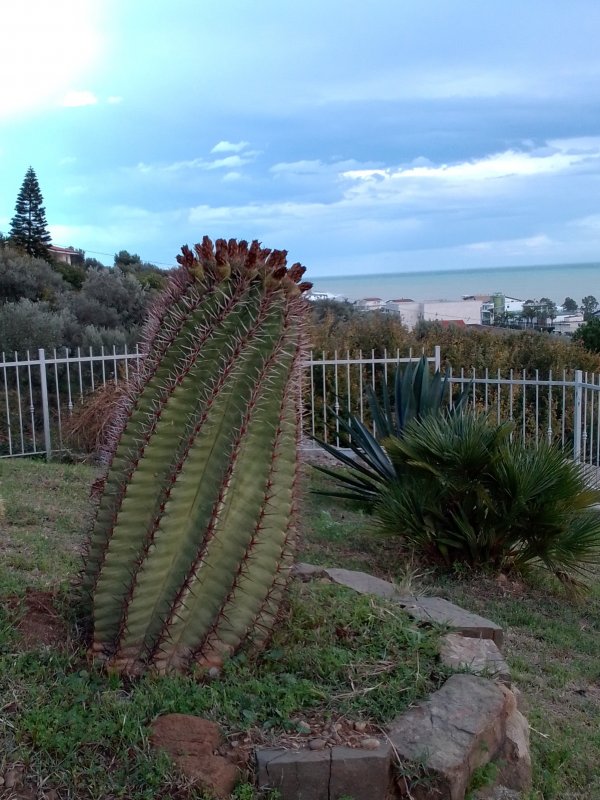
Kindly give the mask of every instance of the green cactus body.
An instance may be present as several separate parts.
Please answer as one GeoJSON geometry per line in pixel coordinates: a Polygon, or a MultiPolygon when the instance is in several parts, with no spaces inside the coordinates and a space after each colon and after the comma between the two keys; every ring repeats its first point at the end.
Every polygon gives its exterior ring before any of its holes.
{"type": "Polygon", "coordinates": [[[162,672],[187,669],[195,664],[217,666],[247,640],[261,645],[276,616],[289,567],[295,529],[296,447],[300,417],[298,369],[302,346],[305,302],[301,294],[311,284],[299,283],[304,270],[299,264],[286,269],[284,252],[263,250],[255,243],[218,240],[215,249],[206,237],[194,254],[184,247],[179,270],[152,319],[147,334],[147,354],[115,428],[115,439],[105,480],[96,487],[97,513],[90,539],[83,586],[91,600],[93,631],[92,652],[117,671],[135,675],[150,667],[162,672]]]}

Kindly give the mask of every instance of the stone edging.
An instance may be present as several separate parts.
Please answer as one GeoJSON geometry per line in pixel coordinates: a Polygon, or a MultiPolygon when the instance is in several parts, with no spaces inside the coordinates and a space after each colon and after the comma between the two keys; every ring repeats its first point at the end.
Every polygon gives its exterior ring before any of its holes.
{"type": "Polygon", "coordinates": [[[403,595],[390,583],[364,573],[341,569],[326,569],[298,563],[292,571],[301,580],[326,579],[364,594],[373,594],[398,603],[415,620],[446,625],[452,632],[444,637],[440,657],[445,665],[470,673],[455,674],[436,692],[401,715],[388,726],[387,741],[372,751],[336,746],[326,751],[288,750],[281,748],[257,748],[256,755],[258,786],[279,789],[281,800],[337,800],[343,796],[357,800],[388,800],[392,798],[463,800],[474,771],[494,761],[497,779],[494,787],[477,793],[475,797],[502,800],[517,800],[531,785],[531,761],[529,753],[529,725],[517,706],[520,693],[511,684],[510,671],[500,651],[503,640],[503,629],[495,623],[465,610],[441,598],[403,595]]]}

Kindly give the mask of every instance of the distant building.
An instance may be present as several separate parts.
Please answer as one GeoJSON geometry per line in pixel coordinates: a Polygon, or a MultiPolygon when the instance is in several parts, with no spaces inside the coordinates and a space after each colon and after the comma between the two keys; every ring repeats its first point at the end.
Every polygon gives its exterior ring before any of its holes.
{"type": "Polygon", "coordinates": [[[523,311],[524,301],[520,299],[510,297],[500,293],[496,293],[481,305],[481,316],[480,320],[482,325],[493,325],[506,320],[506,315],[519,314],[523,311]]]}
{"type": "Polygon", "coordinates": [[[475,324],[479,324],[481,320],[481,301],[476,299],[466,299],[461,300],[456,300],[428,302],[423,303],[423,319],[427,321],[450,322],[460,322],[466,325],[475,324]]]}
{"type": "Polygon", "coordinates": [[[385,304],[384,300],[380,298],[372,297],[368,297],[356,301],[356,305],[361,308],[372,310],[381,309],[385,304]]]}
{"type": "Polygon", "coordinates": [[[83,263],[85,258],[84,253],[72,247],[67,248],[51,245],[49,249],[51,256],[57,261],[71,265],[83,263]]]}
{"type": "Polygon", "coordinates": [[[554,329],[554,333],[570,335],[576,331],[584,322],[583,314],[579,312],[575,312],[571,314],[560,314],[553,320],[552,325],[554,329]]]}

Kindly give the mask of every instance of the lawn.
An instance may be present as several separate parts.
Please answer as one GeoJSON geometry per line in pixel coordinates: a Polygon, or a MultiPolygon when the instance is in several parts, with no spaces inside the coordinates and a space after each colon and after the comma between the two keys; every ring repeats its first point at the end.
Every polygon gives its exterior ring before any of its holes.
{"type": "MultiPolygon", "coordinates": [[[[227,664],[220,679],[202,682],[191,676],[159,677],[148,675],[136,682],[106,675],[87,660],[73,596],[90,514],[87,492],[96,472],[91,467],[24,460],[0,460],[0,546],[3,556],[0,566],[0,743],[0,798],[4,787],[9,798],[94,799],[123,797],[132,800],[204,797],[178,776],[166,757],[158,756],[149,748],[149,724],[158,714],[172,712],[199,714],[221,723],[229,746],[249,753],[253,744],[280,741],[299,742],[339,726],[350,734],[354,721],[364,723],[371,734],[413,702],[439,686],[446,676],[437,664],[438,631],[419,629],[395,606],[331,585],[294,583],[289,592],[285,617],[264,654],[258,657],[243,653],[227,664]],[[44,646],[25,635],[41,603],[52,602],[58,633],[44,646]]],[[[256,794],[248,781],[233,794],[239,800],[252,800],[256,794]]],[[[315,540],[316,551],[324,546],[323,537],[307,526],[305,543],[315,540]]],[[[332,516],[320,532],[334,539],[338,523],[332,516]]]]}
{"type": "MultiPolygon", "coordinates": [[[[403,667],[380,678],[384,640],[410,640],[412,628],[403,617],[391,621],[385,607],[331,586],[295,584],[290,594],[288,617],[262,659],[240,658],[230,665],[223,680],[202,685],[189,678],[146,678],[134,684],[107,677],[88,664],[77,638],[77,620],[68,601],[78,567],[89,513],[87,495],[95,471],[88,466],[53,464],[30,460],[0,461],[0,547],[2,554],[0,574],[0,734],[5,763],[27,777],[33,792],[10,797],[109,798],[201,797],[179,780],[167,761],[149,750],[147,724],[160,712],[177,711],[202,714],[220,721],[232,737],[264,739],[283,731],[293,737],[317,713],[331,721],[334,714],[378,724],[402,710],[402,704],[422,696],[441,680],[434,664],[435,636],[398,652],[403,667]],[[57,603],[70,623],[63,646],[31,651],[21,645],[15,626],[20,606],[6,600],[32,590],[58,589],[57,603]],[[319,646],[325,631],[334,640],[331,649],[319,646]],[[353,631],[349,649],[338,631],[353,631]],[[373,684],[373,675],[378,675],[378,691],[360,692],[373,684]]],[[[515,679],[527,702],[534,762],[534,789],[529,800],[592,800],[600,797],[600,582],[582,600],[569,599],[560,588],[532,577],[526,583],[464,572],[445,578],[407,561],[393,540],[379,538],[369,517],[310,492],[316,477],[306,470],[300,560],[364,570],[392,580],[405,589],[440,594],[505,626],[506,652],[515,679]]],[[[247,783],[236,796],[245,800],[255,796],[247,783]]]]}

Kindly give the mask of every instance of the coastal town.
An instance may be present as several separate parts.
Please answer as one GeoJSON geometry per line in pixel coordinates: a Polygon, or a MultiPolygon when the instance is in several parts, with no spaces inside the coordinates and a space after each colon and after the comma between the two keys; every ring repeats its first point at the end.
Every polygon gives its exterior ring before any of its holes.
{"type": "MultiPolygon", "coordinates": [[[[575,305],[558,306],[546,297],[536,301],[518,299],[499,292],[492,295],[465,295],[456,300],[417,301],[410,298],[401,298],[386,300],[379,297],[365,297],[352,302],[355,306],[362,309],[398,315],[406,327],[411,330],[421,321],[434,322],[462,327],[471,326],[494,326],[521,329],[528,328],[548,331],[557,335],[572,335],[584,322],[584,311],[575,305]]],[[[325,292],[313,292],[309,297],[312,301],[333,300],[340,302],[349,302],[345,297],[325,292]]],[[[600,312],[592,311],[589,316],[597,316],[600,312]]]]}

